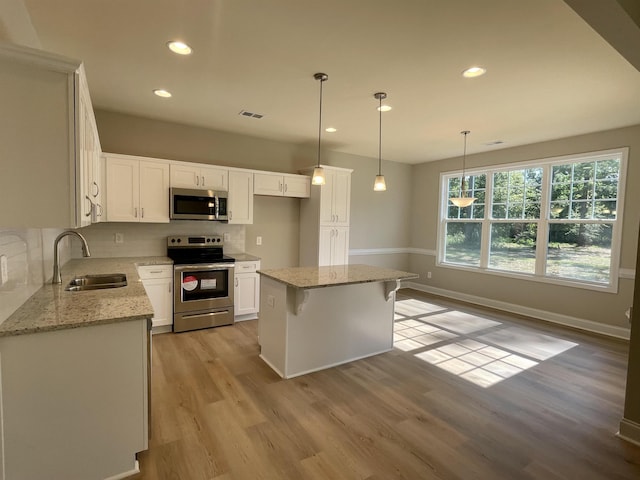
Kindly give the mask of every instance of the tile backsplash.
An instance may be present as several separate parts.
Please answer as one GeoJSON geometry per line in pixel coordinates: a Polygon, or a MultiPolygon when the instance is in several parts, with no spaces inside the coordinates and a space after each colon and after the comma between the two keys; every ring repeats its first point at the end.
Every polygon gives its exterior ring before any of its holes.
{"type": "MultiPolygon", "coordinates": [[[[174,221],[170,223],[159,224],[151,223],[102,223],[91,225],[80,230],[87,240],[92,256],[99,257],[165,256],[167,247],[166,240],[169,235],[218,235],[229,234],[229,240],[224,242],[224,251],[228,254],[245,252],[245,225],[231,225],[219,222],[187,221],[174,221]],[[121,235],[123,243],[115,243],[116,233],[121,235]]],[[[79,242],[72,242],[72,257],[78,258],[82,256],[81,248],[79,242]]]]}
{"type": "MultiPolygon", "coordinates": [[[[6,264],[6,281],[2,282],[0,277],[0,324],[17,309],[46,282],[51,280],[53,265],[53,244],[56,237],[63,230],[55,229],[5,229],[0,227],[0,262],[6,264]]],[[[65,238],[60,244],[60,260],[61,266],[70,259],[69,239],[65,238]]]]}

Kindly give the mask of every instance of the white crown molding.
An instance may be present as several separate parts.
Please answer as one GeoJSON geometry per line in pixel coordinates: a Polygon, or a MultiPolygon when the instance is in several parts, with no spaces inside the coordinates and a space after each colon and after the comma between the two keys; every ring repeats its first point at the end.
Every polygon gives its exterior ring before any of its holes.
{"type": "Polygon", "coordinates": [[[560,314],[491,299],[438,288],[414,282],[403,282],[403,287],[412,288],[416,290],[471,303],[550,322],[612,337],[628,340],[630,336],[630,329],[628,328],[603,324],[584,319],[560,314]]]}

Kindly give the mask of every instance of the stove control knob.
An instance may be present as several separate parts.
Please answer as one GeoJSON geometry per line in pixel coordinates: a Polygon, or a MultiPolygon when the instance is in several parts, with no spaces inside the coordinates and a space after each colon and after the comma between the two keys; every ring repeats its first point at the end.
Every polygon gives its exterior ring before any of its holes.
{"type": "Polygon", "coordinates": [[[218,242],[221,242],[221,239],[219,237],[215,240],[218,242]]]}
{"type": "Polygon", "coordinates": [[[177,240],[178,243],[181,243],[181,239],[179,237],[177,240]]]}

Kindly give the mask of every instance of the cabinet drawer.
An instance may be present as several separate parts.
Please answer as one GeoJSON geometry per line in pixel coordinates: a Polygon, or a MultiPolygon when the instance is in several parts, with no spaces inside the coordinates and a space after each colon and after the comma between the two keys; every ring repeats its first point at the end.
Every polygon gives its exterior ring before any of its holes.
{"type": "Polygon", "coordinates": [[[171,278],[173,274],[173,265],[149,265],[147,266],[138,266],[138,274],[142,280],[148,279],[161,278],[171,278]]]}
{"type": "Polygon", "coordinates": [[[253,273],[257,271],[260,267],[260,261],[245,261],[241,262],[235,262],[235,274],[246,273],[253,273]]]}

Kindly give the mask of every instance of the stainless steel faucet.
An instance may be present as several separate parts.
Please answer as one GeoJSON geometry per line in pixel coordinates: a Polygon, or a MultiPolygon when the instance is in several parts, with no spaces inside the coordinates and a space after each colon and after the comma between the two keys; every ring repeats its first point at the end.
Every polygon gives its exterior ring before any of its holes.
{"type": "Polygon", "coordinates": [[[58,284],[62,283],[60,271],[59,266],[58,249],[58,245],[61,239],[66,236],[72,235],[76,236],[81,240],[82,244],[82,251],[84,257],[90,257],[90,253],[88,245],[86,240],[84,236],[77,232],[72,230],[66,230],[56,237],[54,244],[54,256],[53,273],[52,284],[58,284]]]}

